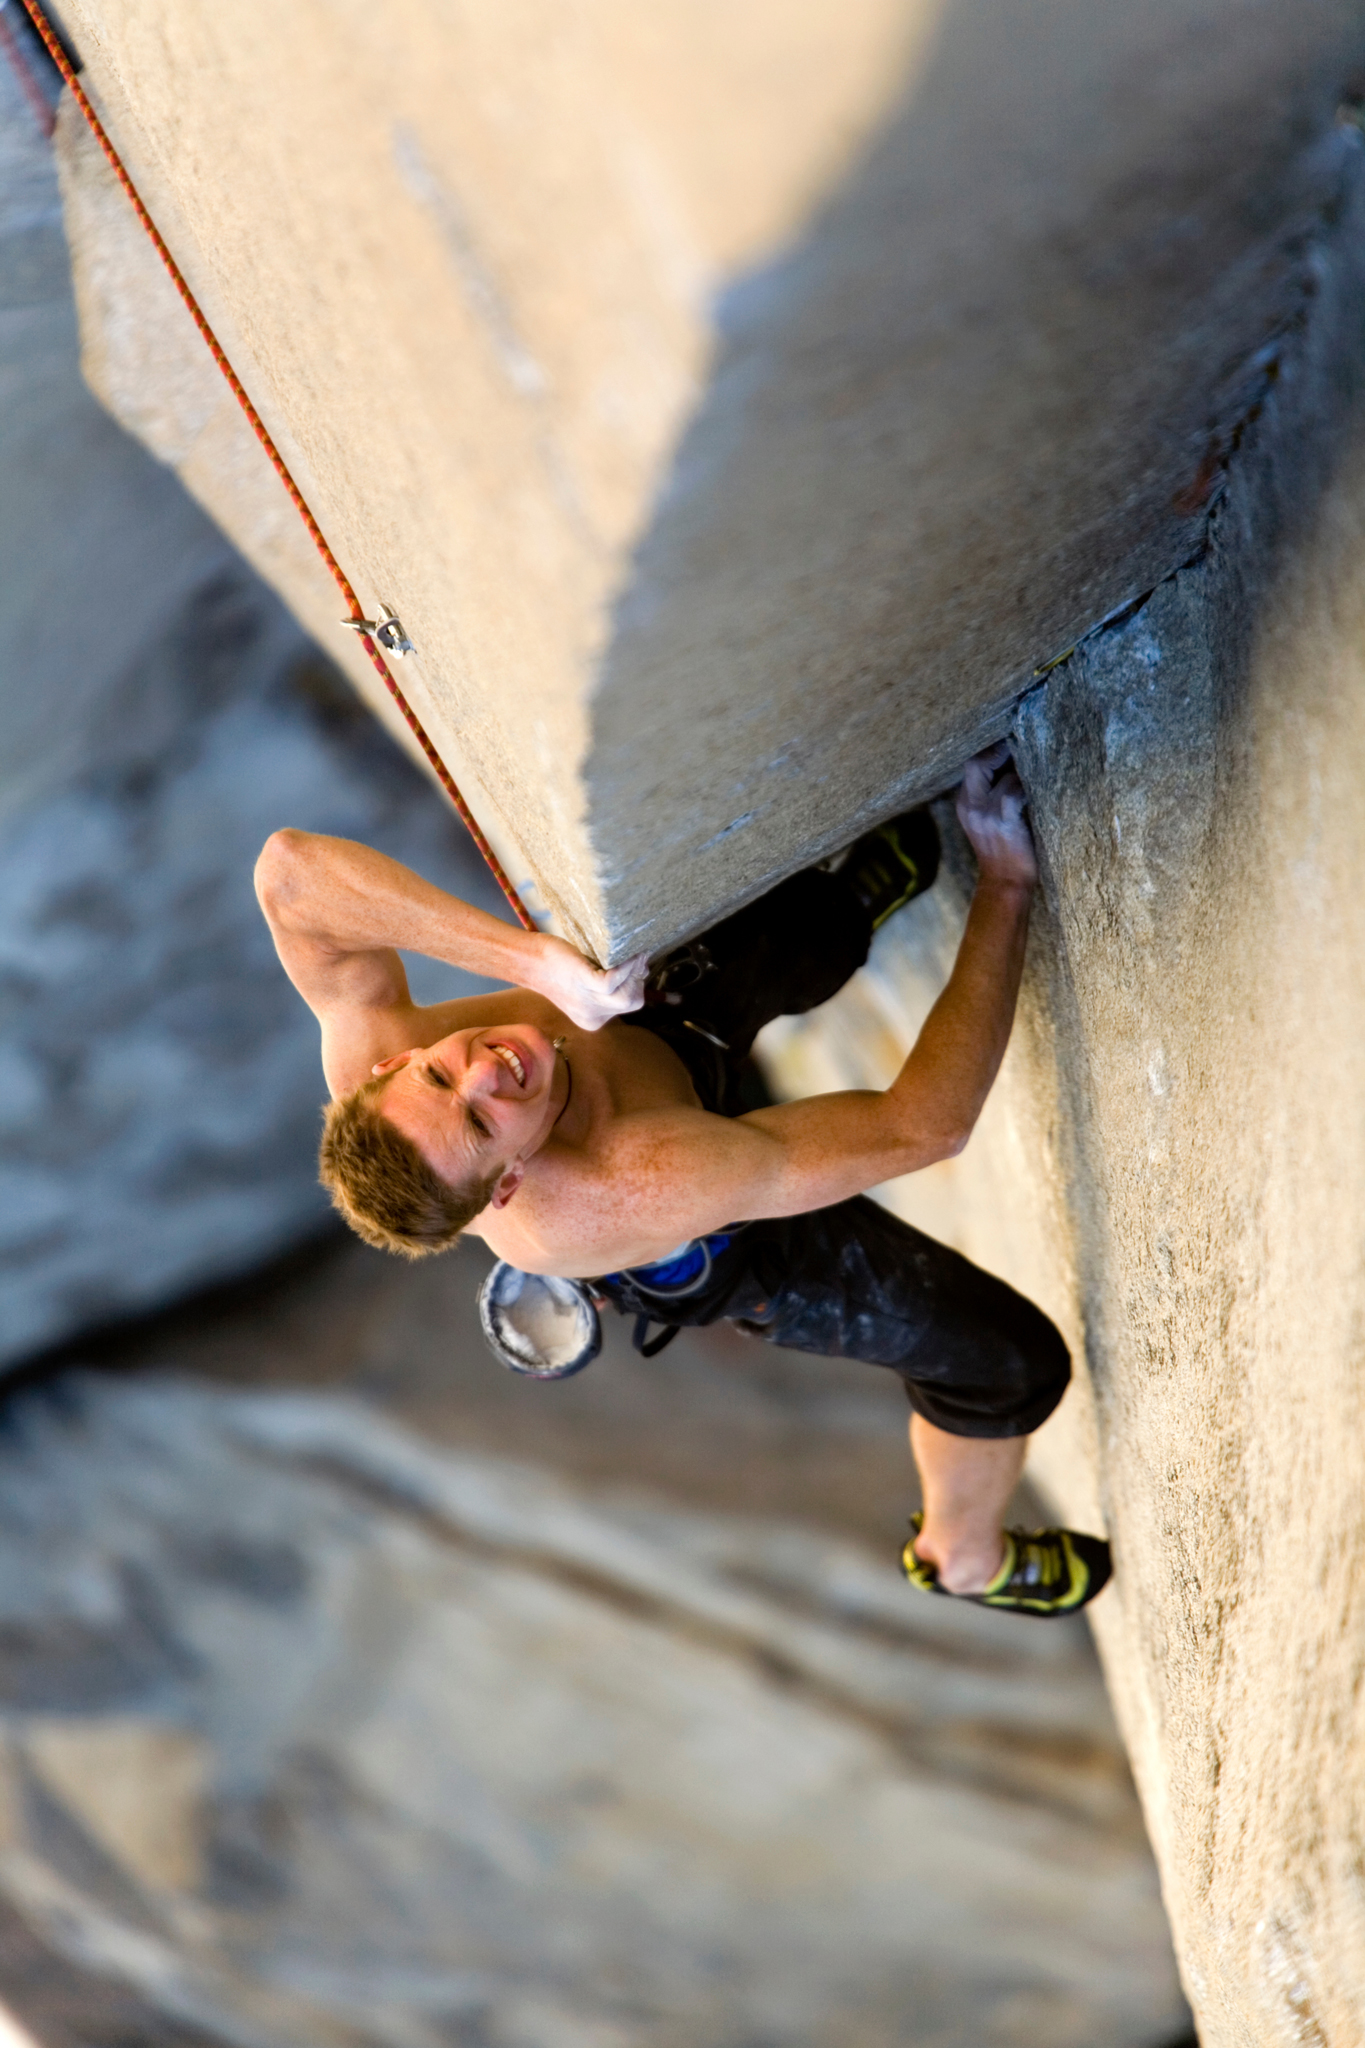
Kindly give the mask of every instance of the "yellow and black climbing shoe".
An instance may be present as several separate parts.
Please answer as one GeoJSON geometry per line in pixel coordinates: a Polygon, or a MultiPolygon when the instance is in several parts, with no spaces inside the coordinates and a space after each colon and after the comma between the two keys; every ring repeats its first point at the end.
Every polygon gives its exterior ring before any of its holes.
{"type": "Polygon", "coordinates": [[[917,1557],[914,1547],[922,1522],[922,1515],[912,1517],[911,1534],[902,1551],[902,1569],[908,1580],[922,1590],[985,1606],[1044,1618],[1074,1612],[1094,1598],[1108,1582],[1112,1570],[1109,1544],[1101,1539],[1066,1529],[1010,1530],[1005,1532],[1006,1555],[998,1574],[981,1593],[953,1595],[940,1585],[934,1566],[917,1557]]]}
{"type": "Polygon", "coordinates": [[[936,878],[940,856],[940,840],[933,818],[926,807],[918,807],[891,820],[860,838],[851,848],[839,871],[871,915],[874,931],[894,913],[930,887],[936,878]]]}

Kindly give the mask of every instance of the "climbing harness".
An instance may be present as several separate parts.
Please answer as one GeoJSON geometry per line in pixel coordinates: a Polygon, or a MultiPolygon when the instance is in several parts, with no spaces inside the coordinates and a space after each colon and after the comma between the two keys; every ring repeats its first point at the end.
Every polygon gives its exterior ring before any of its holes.
{"type": "Polygon", "coordinates": [[[682,1326],[669,1315],[670,1308],[704,1291],[711,1281],[715,1261],[748,1225],[741,1223],[729,1225],[726,1230],[687,1241],[664,1259],[603,1277],[606,1282],[627,1282],[637,1308],[632,1336],[633,1347],[644,1358],[654,1358],[674,1341],[682,1326]],[[660,1333],[651,1339],[648,1332],[655,1321],[661,1325],[660,1333]]]}
{"type": "Polygon", "coordinates": [[[524,929],[536,930],[533,920],[425,730],[403,694],[385,659],[386,652],[400,659],[415,650],[398,617],[386,606],[380,606],[378,620],[367,619],[354,589],[327,542],[259,414],[217,340],[168,247],[151,218],[66,53],[35,0],[21,2],[153,244],[178,293],[297,510],[349,608],[350,616],[341,623],[358,633],[369,657],[524,929]]]}

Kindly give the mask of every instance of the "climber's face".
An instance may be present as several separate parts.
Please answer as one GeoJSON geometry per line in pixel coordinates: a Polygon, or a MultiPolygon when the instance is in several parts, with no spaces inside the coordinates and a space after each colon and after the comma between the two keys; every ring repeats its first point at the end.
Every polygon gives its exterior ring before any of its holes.
{"type": "Polygon", "coordinates": [[[416,1145],[436,1173],[455,1186],[475,1177],[500,1177],[493,1205],[501,1208],[519,1185],[526,1162],[544,1145],[567,1098],[568,1074],[549,1039],[534,1024],[518,1024],[460,1030],[427,1047],[413,1048],[380,1064],[377,1072],[392,1074],[382,1097],[383,1114],[416,1145]]]}

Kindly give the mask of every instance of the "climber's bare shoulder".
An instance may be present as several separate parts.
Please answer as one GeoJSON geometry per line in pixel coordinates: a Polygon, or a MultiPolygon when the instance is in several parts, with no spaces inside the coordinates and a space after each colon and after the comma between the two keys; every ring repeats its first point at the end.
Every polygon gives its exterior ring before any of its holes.
{"type": "Polygon", "coordinates": [[[905,1150],[888,1150],[883,1096],[846,1092],[783,1105],[732,1120],[707,1112],[692,1098],[608,1109],[592,1121],[580,1142],[551,1142],[531,1161],[522,1184],[505,1207],[486,1209],[471,1228],[498,1256],[523,1269],[585,1279],[663,1258],[686,1240],[755,1217],[794,1214],[844,1199],[904,1168],[905,1150]]]}
{"type": "Polygon", "coordinates": [[[703,1111],[683,1062],[655,1033],[617,1020],[592,1033],[574,1030],[566,1021],[565,1059],[572,1077],[571,1098],[550,1137],[527,1163],[523,1180],[505,1206],[490,1205],[468,1229],[502,1257],[525,1270],[584,1277],[657,1257],[679,1240],[680,1224],[697,1206],[684,1161],[707,1151],[713,1134],[724,1142],[726,1121],[703,1111]],[[683,1183],[672,1184],[673,1166],[683,1171],[683,1183]]]}
{"type": "Polygon", "coordinates": [[[730,1125],[696,1105],[677,1104],[631,1109],[602,1120],[584,1143],[549,1143],[528,1165],[524,1180],[506,1207],[488,1207],[470,1227],[500,1257],[524,1270],[582,1278],[645,1263],[663,1256],[682,1240],[724,1223],[698,1164],[730,1148],[730,1125]]]}

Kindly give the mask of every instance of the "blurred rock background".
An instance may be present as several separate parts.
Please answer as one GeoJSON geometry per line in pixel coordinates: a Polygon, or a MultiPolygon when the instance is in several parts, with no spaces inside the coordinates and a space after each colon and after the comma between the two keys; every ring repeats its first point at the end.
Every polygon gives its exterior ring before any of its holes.
{"type": "Polygon", "coordinates": [[[1167,2048],[1184,2020],[1149,1851],[1084,1623],[1040,1628],[909,1596],[894,1561],[910,1496],[900,1387],[872,1371],[769,1352],[725,1330],[685,1334],[661,1361],[640,1361],[617,1323],[591,1372],[554,1388],[501,1375],[482,1348],[472,1302],[483,1259],[474,1246],[413,1272],[345,1243],[68,1354],[9,1400],[1,1449],[0,1685],[4,1734],[0,1973],[13,2008],[44,2044],[113,2039],[489,2048],[843,2048],[1167,2048]],[[135,2017],[121,2034],[102,2016],[105,1986],[135,2017]]]}
{"type": "Polygon", "coordinates": [[[770,1353],[722,1330],[685,1336],[659,1364],[636,1359],[616,1328],[591,1374],[555,1389],[497,1375],[476,1332],[477,1247],[411,1273],[331,1234],[311,1170],[320,1083],[312,1024],[283,981],[249,890],[255,848],[282,821],[366,837],[461,892],[493,900],[481,866],[445,808],[184,493],[84,392],[48,140],[8,66],[0,63],[0,933],[5,1011],[0,1044],[0,1345],[11,1372],[0,1429],[0,1978],[16,2027],[47,2048],[339,2043],[348,2048],[833,2048],[1163,2048],[1186,2024],[1140,1816],[1083,1624],[1039,1629],[911,1598],[893,1566],[911,1498],[900,1390],[869,1371],[770,1353]]]}

